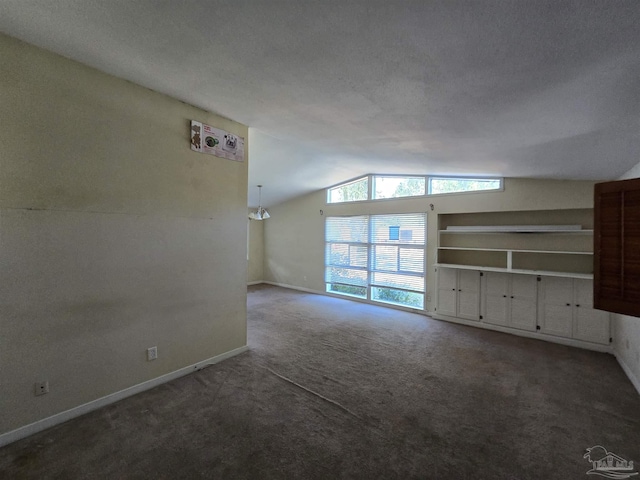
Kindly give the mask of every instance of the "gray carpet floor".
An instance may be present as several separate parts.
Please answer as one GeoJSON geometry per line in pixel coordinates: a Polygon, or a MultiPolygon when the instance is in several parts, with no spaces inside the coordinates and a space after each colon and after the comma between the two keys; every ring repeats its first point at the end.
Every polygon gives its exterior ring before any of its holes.
{"type": "Polygon", "coordinates": [[[424,316],[323,296],[263,285],[249,288],[248,302],[249,352],[73,420],[0,449],[0,478],[244,479],[584,479],[591,465],[583,458],[586,447],[600,445],[640,466],[640,397],[612,356],[429,319],[424,316]]]}

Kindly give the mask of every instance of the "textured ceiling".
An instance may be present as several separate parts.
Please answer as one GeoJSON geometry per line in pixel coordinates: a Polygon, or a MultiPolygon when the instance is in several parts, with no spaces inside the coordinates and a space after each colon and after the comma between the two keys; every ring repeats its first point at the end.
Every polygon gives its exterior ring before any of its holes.
{"type": "Polygon", "coordinates": [[[0,5],[0,31],[250,126],[250,205],[257,204],[257,183],[263,184],[264,207],[367,172],[396,173],[473,174],[578,179],[608,179],[617,177],[640,161],[640,2],[633,0],[394,1],[248,0],[226,1],[121,0],[1,0],[0,5]]]}

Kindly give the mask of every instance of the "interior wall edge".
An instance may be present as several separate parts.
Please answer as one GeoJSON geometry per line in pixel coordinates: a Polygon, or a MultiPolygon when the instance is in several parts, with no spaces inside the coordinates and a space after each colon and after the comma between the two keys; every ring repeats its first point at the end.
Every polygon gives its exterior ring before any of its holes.
{"type": "Polygon", "coordinates": [[[637,378],[630,367],[626,363],[616,350],[614,348],[613,354],[616,358],[619,364],[628,378],[636,389],[640,396],[640,379],[637,378]]]}

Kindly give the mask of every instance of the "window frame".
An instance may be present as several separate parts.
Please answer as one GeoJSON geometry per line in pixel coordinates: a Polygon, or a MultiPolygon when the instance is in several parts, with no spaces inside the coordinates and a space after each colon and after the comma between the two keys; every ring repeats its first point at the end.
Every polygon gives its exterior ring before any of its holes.
{"type": "Polygon", "coordinates": [[[369,200],[373,201],[388,200],[404,199],[411,198],[417,198],[426,197],[428,194],[428,190],[429,176],[421,175],[414,175],[392,174],[387,175],[381,174],[369,174],[370,178],[369,183],[371,186],[370,191],[370,195],[369,200]],[[424,193],[420,195],[409,195],[396,197],[378,198],[374,198],[375,192],[376,177],[383,178],[400,178],[409,180],[412,179],[423,179],[425,183],[424,186],[424,193]]]}
{"type": "Polygon", "coordinates": [[[363,176],[357,177],[347,181],[331,186],[326,189],[326,205],[341,204],[348,204],[364,202],[369,200],[371,196],[371,175],[365,175],[363,176]],[[338,202],[331,202],[330,199],[331,195],[331,191],[346,186],[357,183],[365,179],[367,180],[367,198],[362,200],[349,200],[338,202]]]}
{"type": "Polygon", "coordinates": [[[461,194],[482,193],[504,191],[504,177],[494,177],[472,176],[461,176],[431,175],[427,177],[427,182],[426,186],[427,196],[457,195],[461,194]],[[431,193],[431,182],[435,179],[467,180],[476,180],[480,181],[487,180],[495,180],[499,181],[499,187],[497,188],[476,190],[470,190],[451,192],[435,193],[431,193]]]}
{"type": "Polygon", "coordinates": [[[336,205],[355,204],[369,202],[382,202],[394,200],[401,200],[426,198],[436,196],[477,194],[482,193],[492,193],[504,191],[504,177],[484,176],[479,176],[435,175],[396,174],[366,174],[331,186],[326,188],[325,205],[336,205]],[[425,193],[422,195],[411,195],[398,197],[380,198],[374,198],[374,186],[376,177],[389,178],[395,177],[408,179],[419,178],[425,178],[425,193]],[[499,187],[494,189],[473,190],[439,193],[430,193],[432,179],[479,180],[494,180],[499,181],[499,187]],[[330,191],[362,180],[367,178],[367,198],[362,200],[352,200],[337,202],[330,202],[330,191]]]}

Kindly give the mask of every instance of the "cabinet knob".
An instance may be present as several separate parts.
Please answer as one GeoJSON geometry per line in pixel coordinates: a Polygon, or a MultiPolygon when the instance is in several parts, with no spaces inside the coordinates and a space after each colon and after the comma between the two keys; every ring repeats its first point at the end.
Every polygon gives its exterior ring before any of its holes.
{"type": "Polygon", "coordinates": [[[503,295],[503,298],[507,298],[507,295],[503,295]]]}
{"type": "Polygon", "coordinates": [[[567,302],[566,306],[570,306],[572,304],[568,303],[567,302]]]}
{"type": "Polygon", "coordinates": [[[452,291],[456,291],[455,287],[454,289],[453,287],[452,291]]]}
{"type": "Polygon", "coordinates": [[[513,296],[509,297],[512,299],[515,297],[513,296]]]}
{"type": "Polygon", "coordinates": [[[580,307],[580,304],[576,304],[576,307],[580,307]]]}

